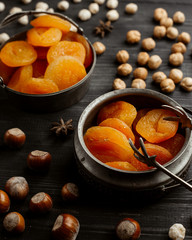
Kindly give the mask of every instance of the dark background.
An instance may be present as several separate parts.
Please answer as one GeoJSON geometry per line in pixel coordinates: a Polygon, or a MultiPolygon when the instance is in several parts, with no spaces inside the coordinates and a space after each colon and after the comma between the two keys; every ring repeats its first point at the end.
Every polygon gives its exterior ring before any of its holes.
{"type": "MultiPolygon", "coordinates": [[[[153,10],[158,7],[162,7],[166,9],[170,17],[178,10],[183,11],[186,17],[185,23],[177,26],[179,32],[185,31],[192,33],[192,23],[191,16],[192,2],[188,0],[159,0],[135,1],[138,5],[138,12],[134,15],[128,15],[124,12],[124,8],[128,1],[120,0],[118,8],[120,19],[113,23],[114,30],[103,39],[95,35],[93,30],[99,23],[100,19],[105,20],[106,9],[105,4],[100,7],[100,12],[86,22],[81,22],[77,16],[80,9],[87,8],[90,1],[84,0],[77,5],[70,1],[70,8],[64,13],[80,25],[91,42],[102,41],[106,46],[107,50],[102,56],[98,57],[88,93],[80,102],[71,107],[55,113],[37,114],[18,110],[9,104],[5,92],[0,89],[0,183],[0,189],[4,189],[5,182],[12,176],[24,176],[29,183],[30,193],[24,202],[12,202],[10,211],[19,211],[26,219],[26,229],[24,233],[18,236],[10,236],[3,230],[2,223],[4,215],[0,215],[0,239],[17,239],[38,240],[51,239],[51,230],[57,216],[61,213],[71,213],[79,219],[81,226],[77,240],[105,240],[116,239],[114,231],[116,225],[123,217],[132,217],[140,223],[142,232],[141,239],[146,240],[159,240],[168,239],[168,231],[170,226],[177,222],[182,223],[187,228],[186,239],[192,239],[192,229],[190,223],[190,217],[192,213],[192,193],[182,187],[176,188],[161,198],[153,202],[144,203],[142,198],[136,205],[129,201],[121,201],[116,198],[106,196],[99,192],[90,192],[88,186],[82,183],[77,171],[75,162],[73,144],[73,134],[64,139],[58,138],[50,133],[51,122],[57,121],[62,117],[66,120],[72,118],[76,128],[78,119],[85,107],[97,97],[112,90],[112,83],[116,75],[117,64],[114,59],[118,50],[127,49],[130,54],[130,62],[135,69],[137,55],[140,50],[140,44],[131,46],[126,43],[126,34],[128,30],[135,29],[139,30],[143,38],[152,36],[153,28],[156,24],[153,20],[153,10]],[[41,174],[34,173],[27,168],[26,159],[29,152],[37,149],[51,152],[53,159],[49,173],[41,174]],[[33,216],[28,209],[29,199],[40,190],[52,195],[54,206],[50,213],[43,216],[33,216]],[[27,138],[26,143],[22,149],[17,151],[11,151],[3,145],[3,136],[5,131],[13,127],[20,127],[26,134],[27,138]],[[76,203],[65,203],[61,200],[60,191],[65,182],[75,182],[80,187],[81,197],[76,203]]],[[[158,46],[149,54],[157,54],[163,59],[163,63],[159,69],[168,74],[171,68],[168,64],[168,58],[171,46],[175,41],[164,39],[156,41],[158,46]]],[[[185,107],[191,109],[192,93],[183,92],[178,85],[175,91],[169,96],[185,107]]],[[[24,5],[18,0],[4,0],[7,9],[0,15],[0,21],[7,15],[10,8],[18,5],[24,9],[33,9],[38,1],[34,0],[28,5],[24,5]]],[[[185,77],[192,75],[191,45],[189,43],[183,64],[181,68],[185,77]]],[[[13,35],[27,28],[15,23],[0,31],[13,35]]],[[[152,78],[153,71],[149,70],[149,75],[146,81],[147,87],[160,92],[160,88],[152,83],[152,78]]],[[[131,86],[132,75],[125,78],[127,88],[131,86]]],[[[58,1],[48,0],[49,5],[55,9],[58,1]]],[[[190,178],[192,173],[191,167],[186,178],[190,178]]]]}

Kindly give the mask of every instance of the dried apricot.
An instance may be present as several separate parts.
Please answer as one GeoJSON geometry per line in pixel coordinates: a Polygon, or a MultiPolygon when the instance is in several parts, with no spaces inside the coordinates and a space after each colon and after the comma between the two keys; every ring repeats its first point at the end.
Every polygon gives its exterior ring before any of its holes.
{"type": "Polygon", "coordinates": [[[84,66],[80,61],[73,57],[69,56],[63,56],[59,57],[49,64],[47,68],[44,77],[52,80],[56,83],[59,88],[59,90],[65,89],[75,84],[80,81],[80,80],[86,76],[86,71],[84,66]]]}
{"type": "Polygon", "coordinates": [[[10,67],[18,67],[27,65],[31,64],[36,60],[37,56],[37,54],[33,47],[28,43],[25,41],[11,41],[13,42],[9,42],[2,48],[1,53],[1,59],[3,63],[10,67]]]}
{"type": "Polygon", "coordinates": [[[114,168],[121,169],[119,170],[133,171],[137,171],[137,169],[129,163],[127,162],[123,162],[117,161],[115,162],[106,162],[106,165],[110,166],[114,168]]]}
{"type": "Polygon", "coordinates": [[[62,31],[57,28],[33,28],[27,31],[27,39],[28,43],[34,46],[47,47],[52,46],[60,41],[60,40],[62,36],[62,31]]]}
{"type": "Polygon", "coordinates": [[[47,53],[49,49],[49,47],[34,47],[37,53],[37,58],[40,59],[47,59],[47,53]]]}
{"type": "Polygon", "coordinates": [[[137,111],[137,115],[133,122],[132,126],[134,130],[136,130],[136,126],[138,122],[141,118],[141,117],[145,116],[148,111],[153,110],[149,108],[145,108],[143,109],[139,109],[141,110],[137,111]]]}
{"type": "Polygon", "coordinates": [[[47,54],[47,59],[49,64],[50,63],[57,58],[61,56],[71,56],[78,59],[82,64],[84,64],[85,58],[85,54],[86,54],[84,46],[80,43],[77,42],[61,41],[55,45],[51,47],[50,48],[47,54]]]}
{"type": "Polygon", "coordinates": [[[0,60],[0,75],[3,79],[4,83],[5,84],[7,85],[10,78],[13,73],[16,69],[17,68],[10,67],[5,64],[0,60]]]}
{"type": "Polygon", "coordinates": [[[32,64],[33,68],[33,77],[36,78],[43,78],[45,72],[48,65],[47,60],[39,59],[38,59],[32,64]]]}
{"type": "Polygon", "coordinates": [[[133,143],[135,142],[135,137],[130,127],[123,121],[117,118],[109,118],[105,120],[100,123],[99,126],[111,127],[116,129],[123,133],[127,138],[127,139],[132,138],[130,139],[134,142],[133,143]]]}
{"type": "Polygon", "coordinates": [[[176,116],[174,113],[168,110],[160,109],[155,109],[150,111],[146,113],[146,115],[139,120],[136,126],[136,131],[144,138],[149,142],[152,143],[158,143],[166,140],[174,136],[176,133],[178,129],[178,122],[174,121],[169,121],[162,119],[169,116],[176,116]]]}
{"type": "Polygon", "coordinates": [[[98,124],[108,118],[118,118],[123,121],[130,127],[131,127],[132,123],[134,120],[137,114],[136,108],[131,104],[124,101],[115,101],[117,102],[113,102],[103,107],[99,112],[97,120],[98,124]]]}
{"type": "Polygon", "coordinates": [[[57,28],[61,30],[62,30],[63,34],[64,33],[70,32],[69,31],[71,27],[71,24],[67,21],[59,17],[48,15],[42,15],[35,19],[30,22],[30,24],[34,27],[48,27],[57,28]]]}

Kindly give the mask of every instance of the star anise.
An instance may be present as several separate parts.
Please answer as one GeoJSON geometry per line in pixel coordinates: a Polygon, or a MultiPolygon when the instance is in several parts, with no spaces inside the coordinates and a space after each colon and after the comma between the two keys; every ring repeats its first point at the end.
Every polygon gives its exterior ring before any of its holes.
{"type": "Polygon", "coordinates": [[[103,22],[102,20],[98,21],[100,22],[100,25],[96,27],[95,26],[95,31],[96,35],[100,35],[102,38],[106,35],[105,34],[112,31],[113,27],[111,24],[111,21],[103,22]]]}
{"type": "Polygon", "coordinates": [[[69,131],[73,131],[74,129],[72,123],[72,119],[68,120],[69,121],[63,122],[65,121],[61,118],[59,122],[53,122],[52,124],[52,128],[50,129],[51,131],[56,133],[57,136],[65,135],[69,135],[68,134],[69,131]]]}

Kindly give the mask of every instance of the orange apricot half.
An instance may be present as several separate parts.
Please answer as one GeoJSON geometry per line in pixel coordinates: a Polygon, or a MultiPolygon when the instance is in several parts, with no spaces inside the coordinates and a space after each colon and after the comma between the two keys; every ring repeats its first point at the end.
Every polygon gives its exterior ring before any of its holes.
{"type": "Polygon", "coordinates": [[[9,80],[11,76],[17,68],[11,67],[10,67],[5,64],[0,60],[0,75],[3,79],[4,84],[5,84],[7,85],[9,80]]]}

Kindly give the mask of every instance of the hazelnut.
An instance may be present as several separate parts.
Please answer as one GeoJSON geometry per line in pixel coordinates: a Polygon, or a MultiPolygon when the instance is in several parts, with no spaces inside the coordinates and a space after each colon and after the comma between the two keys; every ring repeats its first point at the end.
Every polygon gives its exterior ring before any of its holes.
{"type": "Polygon", "coordinates": [[[0,36],[0,45],[7,41],[7,39],[8,41],[10,37],[9,36],[7,33],[1,33],[0,36]]]}
{"type": "Polygon", "coordinates": [[[115,21],[119,19],[119,14],[117,10],[113,9],[114,10],[109,10],[106,14],[106,18],[110,21],[115,21]]]}
{"type": "Polygon", "coordinates": [[[126,63],[122,64],[117,68],[117,73],[122,76],[126,76],[130,74],[132,71],[132,66],[130,64],[126,63]]]}
{"type": "Polygon", "coordinates": [[[165,9],[161,8],[156,8],[154,11],[154,12],[153,16],[156,21],[160,21],[161,19],[169,17],[168,16],[167,11],[165,9]]]}
{"type": "Polygon", "coordinates": [[[158,71],[160,72],[155,72],[152,76],[153,81],[158,84],[162,82],[161,81],[166,79],[167,77],[165,73],[163,72],[162,72],[158,71]]]}
{"type": "Polygon", "coordinates": [[[49,5],[45,2],[37,2],[35,8],[36,9],[46,10],[45,11],[49,8],[49,5]]]}
{"type": "Polygon", "coordinates": [[[172,53],[169,57],[169,63],[174,66],[179,66],[183,63],[184,59],[184,57],[182,53],[172,53]]]}
{"type": "Polygon", "coordinates": [[[185,16],[183,12],[179,11],[178,11],[174,13],[173,18],[174,23],[179,23],[180,24],[185,22],[185,16]]]}
{"type": "Polygon", "coordinates": [[[192,91],[192,78],[190,77],[187,77],[183,78],[183,79],[180,84],[181,87],[185,90],[189,92],[192,91]]]}
{"type": "Polygon", "coordinates": [[[90,19],[91,17],[91,12],[87,9],[83,9],[79,11],[78,16],[81,21],[86,21],[90,19]]]}
{"type": "Polygon", "coordinates": [[[162,18],[160,21],[160,25],[166,27],[167,28],[172,26],[173,25],[173,21],[172,18],[168,18],[170,17],[166,18],[162,18]]]}
{"type": "Polygon", "coordinates": [[[49,167],[52,159],[52,157],[50,153],[43,151],[35,150],[30,153],[29,154],[27,158],[27,164],[29,168],[33,170],[40,171],[48,170],[49,167]]]}
{"type": "Polygon", "coordinates": [[[73,215],[67,214],[60,214],[57,218],[52,229],[52,234],[54,238],[54,239],[59,240],[68,239],[75,240],[78,234],[80,226],[79,221],[73,215]]]}
{"type": "Polygon", "coordinates": [[[122,79],[118,78],[116,78],[113,83],[113,89],[116,90],[125,89],[126,88],[126,84],[125,83],[122,79]]]}
{"type": "Polygon", "coordinates": [[[17,128],[14,128],[7,130],[4,135],[4,140],[5,144],[11,148],[19,148],[23,146],[25,142],[26,138],[26,135],[25,134],[21,129],[17,128]]]}
{"type": "Polygon", "coordinates": [[[129,53],[125,50],[121,50],[117,52],[119,53],[116,54],[116,60],[120,63],[126,63],[129,59],[129,53]]]}
{"type": "Polygon", "coordinates": [[[174,91],[175,89],[175,85],[172,79],[167,78],[167,79],[162,80],[160,84],[160,87],[163,92],[169,93],[174,91]]]}
{"type": "Polygon", "coordinates": [[[20,233],[24,231],[25,229],[25,221],[23,217],[20,213],[16,212],[12,212],[8,213],[5,217],[3,221],[3,225],[6,231],[16,233],[20,233]]]}
{"type": "Polygon", "coordinates": [[[24,177],[16,176],[17,177],[13,177],[9,179],[8,179],[5,185],[5,191],[13,198],[17,200],[23,200],[27,195],[29,191],[29,187],[27,182],[25,178],[24,177]]]}
{"type": "Polygon", "coordinates": [[[167,30],[166,36],[170,39],[176,39],[179,33],[177,29],[178,28],[172,27],[168,27],[167,30]]]}
{"type": "Polygon", "coordinates": [[[32,0],[23,0],[21,1],[25,4],[28,4],[32,2],[32,0]]]}
{"type": "Polygon", "coordinates": [[[95,42],[94,41],[93,46],[97,55],[100,55],[104,53],[106,49],[105,45],[101,42],[97,42],[99,41],[95,42]]]}
{"type": "Polygon", "coordinates": [[[62,11],[66,11],[69,7],[69,2],[65,0],[63,0],[57,3],[57,8],[62,11]]]}
{"type": "Polygon", "coordinates": [[[79,190],[77,185],[73,183],[66,183],[62,188],[61,193],[62,199],[65,201],[73,201],[78,199],[79,197],[79,190]]]}
{"type": "Polygon", "coordinates": [[[140,68],[136,68],[133,72],[134,79],[135,78],[139,78],[145,80],[147,78],[148,74],[148,73],[147,69],[143,67],[138,67],[140,68]]]}
{"type": "Polygon", "coordinates": [[[149,58],[149,54],[146,52],[140,52],[137,57],[137,63],[142,66],[146,65],[148,62],[149,58]]]}
{"type": "Polygon", "coordinates": [[[73,0],[74,3],[78,3],[82,2],[82,0],[73,0]]]}
{"type": "Polygon", "coordinates": [[[156,45],[155,41],[151,38],[146,38],[142,40],[142,48],[146,50],[146,51],[150,51],[154,49],[156,45]]]}
{"type": "Polygon", "coordinates": [[[138,11],[138,7],[137,4],[133,3],[128,3],[130,4],[126,4],[125,8],[125,12],[129,14],[134,14],[138,11]]]}
{"type": "Polygon", "coordinates": [[[29,205],[29,209],[33,212],[41,213],[45,213],[52,209],[53,204],[52,199],[49,194],[42,192],[40,192],[36,194],[31,198],[29,205]]]}
{"type": "Polygon", "coordinates": [[[136,240],[137,239],[140,237],[141,231],[139,223],[135,220],[130,218],[125,218],[118,223],[116,227],[116,233],[117,237],[121,240],[132,239],[136,240]]]}
{"type": "Polygon", "coordinates": [[[166,33],[166,28],[163,26],[155,26],[153,32],[153,36],[156,38],[160,39],[164,37],[165,37],[166,33]]]}
{"type": "Polygon", "coordinates": [[[178,223],[173,224],[171,227],[170,227],[168,235],[170,236],[168,237],[174,240],[184,240],[185,236],[186,229],[185,228],[182,224],[178,223]]]}
{"type": "Polygon", "coordinates": [[[119,3],[118,0],[107,0],[106,6],[110,9],[114,9],[117,8],[119,3]]]}
{"type": "Polygon", "coordinates": [[[178,38],[178,42],[184,42],[182,43],[186,44],[190,43],[191,39],[191,38],[190,34],[186,32],[181,32],[183,33],[179,34],[178,38]]]}
{"type": "Polygon", "coordinates": [[[154,55],[150,57],[148,63],[148,67],[151,69],[155,69],[159,68],[160,64],[161,66],[162,60],[158,55],[154,55]]]}
{"type": "Polygon", "coordinates": [[[173,80],[175,82],[173,83],[178,83],[182,80],[183,76],[183,72],[179,69],[172,69],[169,74],[169,78],[173,80]]]}
{"type": "Polygon", "coordinates": [[[132,81],[131,88],[144,89],[146,88],[146,84],[144,80],[142,79],[135,79],[132,81]]]}
{"type": "Polygon", "coordinates": [[[0,2],[0,12],[3,12],[5,9],[5,4],[2,2],[0,2]]]}
{"type": "Polygon", "coordinates": [[[99,5],[96,3],[92,3],[88,5],[90,6],[88,7],[90,12],[93,14],[95,14],[99,12],[99,5]]]}
{"type": "Polygon", "coordinates": [[[173,44],[171,48],[171,52],[174,53],[180,52],[180,53],[184,54],[186,51],[186,47],[182,42],[178,42],[178,43],[173,44]]]}
{"type": "Polygon", "coordinates": [[[105,2],[105,0],[94,0],[94,2],[100,5],[104,4],[105,2]]]}
{"type": "Polygon", "coordinates": [[[135,30],[131,30],[127,32],[126,37],[127,42],[132,44],[137,43],[140,41],[141,37],[141,33],[139,31],[135,30]]]}
{"type": "Polygon", "coordinates": [[[10,207],[10,200],[7,194],[7,193],[2,190],[0,190],[0,213],[4,213],[9,211],[10,207]]]}

